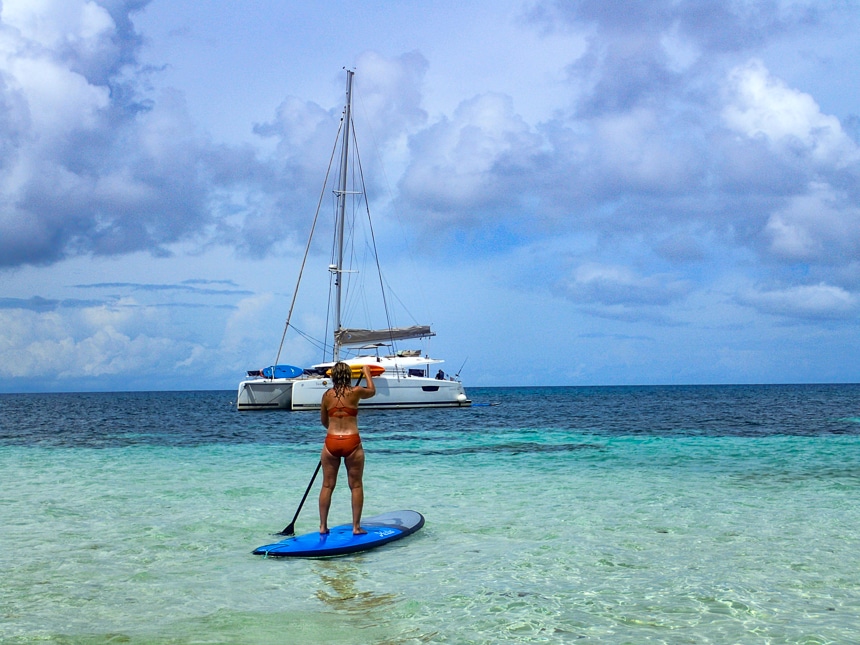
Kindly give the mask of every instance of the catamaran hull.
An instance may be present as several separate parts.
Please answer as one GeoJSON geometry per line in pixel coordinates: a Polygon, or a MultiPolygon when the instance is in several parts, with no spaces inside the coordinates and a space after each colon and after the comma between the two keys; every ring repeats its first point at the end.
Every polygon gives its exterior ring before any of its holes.
{"type": "Polygon", "coordinates": [[[237,397],[237,407],[239,411],[291,409],[291,403],[292,389],[295,379],[277,378],[279,379],[258,379],[240,382],[237,397]]]}
{"type": "MultiPolygon", "coordinates": [[[[471,402],[466,395],[461,383],[455,381],[439,380],[421,377],[395,377],[384,375],[374,378],[377,394],[371,399],[363,400],[360,404],[361,409],[391,409],[469,407],[471,402]]],[[[325,391],[331,388],[331,380],[327,378],[311,378],[307,379],[284,379],[244,381],[240,384],[237,399],[237,410],[242,411],[276,409],[301,410],[318,410],[325,391]]]]}
{"type": "MultiPolygon", "coordinates": [[[[418,377],[397,377],[384,374],[373,379],[377,394],[373,398],[362,400],[359,406],[363,409],[389,409],[455,407],[468,407],[470,403],[460,382],[418,377]]],[[[293,386],[292,401],[292,410],[319,409],[323,393],[332,387],[330,379],[309,379],[295,382],[293,386]]]]}

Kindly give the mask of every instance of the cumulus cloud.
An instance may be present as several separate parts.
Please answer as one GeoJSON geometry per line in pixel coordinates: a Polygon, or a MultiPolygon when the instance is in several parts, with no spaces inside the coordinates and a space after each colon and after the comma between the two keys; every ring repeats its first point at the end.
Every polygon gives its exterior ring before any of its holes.
{"type": "Polygon", "coordinates": [[[597,116],[589,121],[591,132],[588,139],[589,153],[583,160],[583,176],[588,177],[596,199],[610,199],[617,194],[682,194],[699,187],[703,169],[698,150],[683,139],[672,135],[672,126],[658,109],[636,108],[629,111],[597,116]]]}
{"type": "Polygon", "coordinates": [[[0,310],[0,319],[4,332],[0,338],[0,378],[14,378],[36,373],[50,375],[50,379],[65,379],[111,375],[121,375],[147,364],[147,370],[172,369],[175,357],[184,353],[180,343],[173,339],[145,331],[159,328],[155,310],[120,305],[114,306],[99,306],[41,312],[24,309],[0,310]]]}
{"type": "MultiPolygon", "coordinates": [[[[625,249],[645,241],[653,254],[679,264],[704,258],[701,249],[717,245],[751,251],[776,264],[816,263],[818,275],[836,280],[836,267],[857,255],[860,160],[859,147],[834,115],[826,114],[810,94],[790,86],[747,52],[769,41],[821,24],[839,9],[808,3],[740,5],[686,2],[633,3],[629,2],[539,2],[530,17],[548,29],[561,26],[587,34],[589,44],[586,53],[569,66],[570,81],[577,90],[570,108],[536,130],[544,135],[541,180],[524,187],[523,202],[540,195],[544,223],[549,216],[569,230],[592,231],[625,249]]],[[[646,247],[641,244],[637,262],[651,262],[646,247]]]]}
{"type": "MultiPolygon", "coordinates": [[[[254,125],[254,133],[276,141],[276,155],[264,162],[273,174],[257,192],[269,205],[242,209],[248,213],[237,227],[225,231],[222,241],[239,244],[242,250],[257,255],[265,253],[277,240],[286,236],[293,226],[284,215],[289,215],[306,227],[310,224],[332,154],[336,154],[335,140],[343,110],[343,103],[327,108],[291,95],[279,105],[272,120],[254,125]]],[[[383,172],[378,168],[379,156],[368,152],[376,145],[381,152],[403,148],[407,132],[424,125],[427,115],[420,105],[420,86],[428,64],[424,57],[414,52],[391,58],[384,57],[375,52],[366,52],[357,58],[352,120],[361,124],[357,137],[368,191],[372,193],[383,181],[383,172]]]]}
{"type": "MultiPolygon", "coordinates": [[[[790,87],[754,59],[721,74],[721,56],[737,56],[766,39],[817,19],[811,4],[725,5],[667,1],[648,3],[602,2],[538,2],[530,14],[531,23],[587,33],[588,48],[567,67],[574,99],[544,123],[529,123],[518,113],[513,97],[495,91],[464,98],[452,114],[430,118],[423,106],[423,79],[431,63],[416,51],[389,58],[370,51],[358,57],[356,116],[373,130],[359,142],[377,146],[400,168],[398,206],[418,228],[505,226],[526,237],[570,230],[617,236],[648,231],[657,255],[687,258],[708,239],[733,237],[734,242],[766,250],[775,258],[820,257],[828,242],[824,229],[797,215],[809,186],[857,180],[858,148],[833,116],[824,114],[811,96],[790,87]],[[684,251],[678,246],[677,229],[685,222],[699,222],[685,234],[684,251]]],[[[38,3],[9,0],[0,18],[0,265],[47,264],[75,254],[117,255],[139,250],[166,255],[175,241],[219,242],[256,258],[305,231],[317,200],[342,109],[288,96],[255,132],[276,142],[273,158],[262,158],[254,148],[217,145],[197,130],[178,91],[149,96],[143,88],[147,72],[137,61],[141,39],[130,20],[148,1],[45,0],[38,3]]],[[[849,228],[858,190],[844,190],[840,207],[832,199],[829,220],[849,228]]],[[[371,193],[385,181],[374,154],[363,154],[371,193]]]]}
{"type": "Polygon", "coordinates": [[[729,52],[748,49],[759,45],[775,35],[816,22],[825,11],[816,0],[803,0],[787,3],[774,2],[758,3],[704,3],[694,0],[656,0],[645,3],[627,0],[545,0],[536,3],[529,12],[530,19],[546,28],[554,29],[561,25],[576,28],[597,30],[603,38],[622,38],[632,33],[659,34],[670,39],[687,41],[685,48],[695,47],[714,52],[729,52]]]}
{"type": "Polygon", "coordinates": [[[810,95],[790,88],[781,80],[772,76],[760,60],[753,60],[732,70],[728,79],[730,98],[723,111],[723,116],[729,128],[749,138],[762,138],[780,153],[806,154],[814,162],[838,169],[860,161],[860,151],[852,139],[845,134],[838,119],[831,115],[822,114],[818,105],[810,95]]]}
{"type": "Polygon", "coordinates": [[[24,265],[45,265],[79,254],[118,255],[144,250],[160,256],[169,253],[169,245],[178,241],[243,240],[253,236],[254,215],[278,208],[280,196],[270,170],[249,149],[212,144],[189,117],[182,93],[171,89],[151,97],[146,90],[149,71],[137,61],[142,37],[133,28],[131,17],[148,4],[148,0],[121,0],[109,3],[90,0],[5,0],[0,17],[0,268],[24,265]]]}
{"type": "Polygon", "coordinates": [[[512,188],[523,186],[534,157],[540,154],[541,140],[515,111],[510,97],[497,94],[484,94],[465,101],[456,109],[451,119],[443,119],[417,134],[410,141],[412,161],[403,176],[400,187],[405,198],[414,206],[431,216],[431,221],[443,221],[466,225],[479,221],[505,204],[510,204],[512,188]]]}
{"type": "MultiPolygon", "coordinates": [[[[551,31],[568,30],[584,36],[589,46],[567,66],[570,101],[543,123],[529,123],[517,112],[514,98],[500,93],[485,93],[464,99],[452,114],[442,116],[409,134],[409,161],[399,183],[401,207],[436,237],[447,229],[482,231],[494,244],[469,243],[472,252],[482,253],[552,237],[555,251],[535,255],[533,270],[539,272],[565,261],[564,239],[583,257],[590,257],[555,286],[555,292],[598,315],[633,320],[680,302],[733,270],[725,258],[761,261],[753,279],[782,285],[789,275],[818,279],[838,290],[858,281],[856,271],[845,268],[860,249],[860,157],[857,145],[836,116],[825,113],[813,96],[774,74],[754,53],[765,44],[822,23],[838,8],[807,2],[742,4],[663,1],[644,3],[583,1],[577,2],[537,2],[530,14],[531,22],[551,31]]],[[[784,285],[737,297],[762,311],[780,293],[785,301],[804,293],[784,292],[784,285]]],[[[794,316],[808,308],[783,306],[781,315],[794,316]]]]}
{"type": "Polygon", "coordinates": [[[760,46],[776,36],[814,23],[825,11],[814,2],[774,3],[704,3],[693,0],[656,0],[652,2],[632,2],[625,0],[579,0],[572,2],[560,0],[545,0],[534,4],[528,15],[532,22],[547,30],[573,30],[586,36],[589,46],[584,55],[569,66],[572,81],[579,90],[576,112],[583,118],[610,112],[626,112],[638,106],[662,104],[669,98],[691,97],[708,90],[700,84],[702,72],[718,66],[723,57],[736,55],[760,46]]]}
{"type": "MultiPolygon", "coordinates": [[[[573,300],[608,306],[666,306],[687,296],[694,280],[670,273],[682,265],[702,261],[715,243],[761,254],[771,264],[813,263],[825,283],[845,285],[851,276],[834,277],[860,249],[860,151],[836,116],[825,113],[814,97],[775,75],[753,53],[765,43],[820,21],[837,8],[812,3],[709,3],[669,0],[641,3],[616,0],[545,1],[532,4],[527,28],[572,32],[588,46],[571,51],[564,97],[545,121],[530,124],[503,89],[462,97],[453,113],[430,116],[424,106],[424,78],[433,63],[416,51],[389,58],[369,51],[356,58],[356,119],[365,121],[360,141],[371,193],[386,181],[370,148],[377,145],[396,169],[397,205],[413,226],[435,233],[485,230],[514,245],[541,238],[588,240],[610,263],[583,263],[558,289],[573,300]]],[[[0,21],[0,267],[52,263],[77,254],[118,255],[140,250],[166,255],[177,241],[225,244],[258,258],[304,234],[316,205],[342,108],[288,96],[254,132],[276,143],[271,158],[254,148],[219,145],[197,129],[178,90],[149,95],[139,55],[141,39],[130,20],[149,0],[5,0],[0,21]]],[[[535,260],[552,265],[567,252],[559,241],[557,252],[535,260]]]]}
{"type": "MultiPolygon", "coordinates": [[[[854,163],[854,148],[834,117],[822,114],[810,97],[787,86],[755,61],[724,71],[725,64],[760,42],[814,21],[820,13],[810,4],[794,3],[790,8],[774,5],[733,5],[674,2],[584,2],[537,2],[530,15],[532,22],[556,30],[560,25],[588,34],[589,48],[568,67],[570,86],[576,89],[572,105],[559,107],[557,115],[543,124],[528,124],[517,114],[511,97],[485,94],[464,100],[450,118],[444,117],[410,138],[411,162],[401,181],[401,192],[411,207],[420,208],[449,223],[474,222],[515,212],[518,216],[552,218],[572,226],[623,225],[627,213],[642,224],[642,204],[656,195],[663,199],[660,212],[644,219],[706,217],[715,212],[748,211],[756,196],[733,196],[737,204],[726,204],[722,187],[741,193],[751,186],[772,190],[777,179],[763,183],[768,168],[786,165],[775,158],[794,135],[799,135],[819,162],[829,167],[854,163]],[[778,146],[760,152],[755,144],[765,123],[778,146]],[[783,109],[784,126],[801,130],[778,131],[770,110],[783,109]],[[733,138],[740,133],[754,142],[740,148],[733,138]],[[608,206],[618,217],[590,217],[597,210],[605,214],[608,206]],[[632,210],[620,201],[639,200],[632,210]],[[524,205],[539,204],[531,213],[524,205]]],[[[793,176],[782,187],[796,187],[793,176]]]]}
{"type": "Polygon", "coordinates": [[[611,306],[616,305],[634,306],[651,305],[662,306],[682,299],[689,294],[693,284],[670,275],[660,274],[643,276],[624,266],[584,263],[576,268],[567,279],[559,281],[557,287],[563,296],[577,303],[594,303],[611,306]]]}
{"type": "MultiPolygon", "coordinates": [[[[857,122],[814,82],[808,69],[825,69],[824,53],[801,73],[773,53],[822,34],[840,10],[857,17],[854,5],[803,0],[786,2],[701,2],[697,0],[534,0],[525,19],[504,25],[505,35],[533,45],[534,76],[507,85],[500,74],[488,75],[471,94],[444,94],[469,82],[443,84],[455,73],[417,51],[391,57],[368,51],[357,56],[354,118],[373,207],[391,197],[408,230],[426,233],[425,259],[455,263],[458,280],[479,266],[501,286],[517,285],[537,300],[551,292],[560,313],[666,326],[679,324],[681,308],[691,317],[713,315],[721,307],[789,319],[851,322],[860,314],[860,159],[857,122]]],[[[201,133],[181,89],[150,90],[160,70],[141,65],[143,35],[132,20],[151,0],[3,0],[0,6],[0,268],[8,275],[43,275],[14,267],[53,264],[74,256],[201,252],[217,244],[256,260],[304,243],[343,108],[340,94],[325,105],[309,99],[302,87],[268,106],[253,131],[260,139],[244,145],[221,145],[217,133],[201,133]]],[[[147,277],[72,278],[88,284],[58,285],[33,296],[25,276],[0,302],[0,377],[15,379],[27,374],[62,374],[69,379],[148,373],[234,376],[269,361],[282,319],[272,314],[280,296],[251,291],[274,288],[257,281],[248,289],[228,281],[159,282],[162,270],[147,277]]],[[[303,311],[301,328],[324,329],[325,321],[303,311]]]]}
{"type": "Polygon", "coordinates": [[[181,100],[168,98],[154,106],[139,97],[123,74],[136,71],[132,59],[139,40],[129,25],[129,16],[146,3],[131,1],[103,5],[84,0],[33,2],[6,0],[0,14],[0,104],[6,108],[0,126],[5,142],[0,178],[0,266],[50,263],[74,253],[116,254],[141,249],[158,249],[162,244],[193,235],[206,221],[203,181],[195,161],[193,129],[185,117],[181,100]]]}
{"type": "Polygon", "coordinates": [[[766,225],[766,234],[770,241],[770,250],[774,255],[789,260],[841,265],[860,257],[860,204],[852,203],[844,191],[838,191],[826,184],[812,184],[808,193],[792,198],[785,207],[771,214],[766,225]]]}
{"type": "Polygon", "coordinates": [[[771,290],[748,290],[738,295],[739,302],[765,313],[794,318],[814,320],[831,320],[856,318],[860,310],[860,299],[857,294],[848,291],[840,287],[822,283],[815,285],[803,285],[771,290]]]}
{"type": "Polygon", "coordinates": [[[422,84],[430,63],[420,52],[409,52],[393,58],[385,57],[376,52],[370,51],[360,55],[356,62],[356,69],[359,74],[357,81],[356,119],[373,124],[375,134],[385,142],[385,138],[400,138],[407,132],[425,123],[428,116],[422,105],[423,98],[422,84]]]}
{"type": "MultiPolygon", "coordinates": [[[[374,128],[373,134],[383,145],[387,140],[401,138],[404,133],[426,121],[428,115],[421,107],[421,84],[428,65],[427,60],[416,51],[392,58],[386,58],[375,52],[369,51],[359,56],[356,65],[358,72],[354,80],[353,120],[362,121],[374,128]]],[[[255,125],[254,130],[259,136],[276,138],[280,160],[290,169],[298,169],[309,154],[311,160],[304,162],[304,167],[309,167],[318,173],[325,170],[344,103],[328,108],[290,95],[277,107],[273,120],[255,125]]]]}
{"type": "MultiPolygon", "coordinates": [[[[220,387],[229,382],[244,368],[240,348],[221,345],[205,338],[206,328],[227,329],[226,339],[237,333],[230,323],[244,307],[244,299],[250,292],[233,287],[232,281],[193,280],[174,284],[116,283],[95,283],[75,286],[102,295],[87,299],[63,298],[0,298],[0,384],[14,383],[15,389],[76,389],[108,388],[118,390],[152,387],[187,389],[190,376],[196,388],[220,387]],[[32,383],[24,377],[40,374],[38,382],[32,383]]],[[[261,329],[262,320],[252,318],[243,322],[244,337],[258,343],[266,329],[261,329]]]]}

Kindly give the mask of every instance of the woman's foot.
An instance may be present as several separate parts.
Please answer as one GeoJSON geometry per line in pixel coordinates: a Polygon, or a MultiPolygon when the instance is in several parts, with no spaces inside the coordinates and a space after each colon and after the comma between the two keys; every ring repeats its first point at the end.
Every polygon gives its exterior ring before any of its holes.
{"type": "Polygon", "coordinates": [[[354,527],[353,530],[353,534],[356,535],[360,535],[367,534],[366,530],[359,526],[358,528],[354,527]]]}
{"type": "Polygon", "coordinates": [[[320,535],[328,535],[329,533],[329,531],[327,527],[320,527],[320,532],[319,530],[320,535]]]}

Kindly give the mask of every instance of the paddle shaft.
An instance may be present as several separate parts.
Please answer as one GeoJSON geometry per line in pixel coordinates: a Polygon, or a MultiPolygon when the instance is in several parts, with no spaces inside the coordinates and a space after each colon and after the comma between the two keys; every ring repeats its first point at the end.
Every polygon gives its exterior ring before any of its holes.
{"type": "Polygon", "coordinates": [[[280,535],[291,536],[295,534],[295,530],[294,525],[306,500],[317,475],[321,469],[322,463],[319,461],[313,475],[305,491],[300,503],[290,524],[279,533],[280,535]]]}

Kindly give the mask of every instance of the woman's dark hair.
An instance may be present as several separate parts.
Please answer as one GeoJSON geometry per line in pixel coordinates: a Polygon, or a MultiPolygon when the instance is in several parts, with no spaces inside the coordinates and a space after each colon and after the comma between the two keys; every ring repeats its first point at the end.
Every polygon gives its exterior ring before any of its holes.
{"type": "Polygon", "coordinates": [[[335,393],[338,397],[342,397],[346,392],[347,388],[350,387],[352,376],[352,372],[350,366],[343,362],[337,362],[331,370],[331,376],[333,383],[333,388],[335,393]]]}

